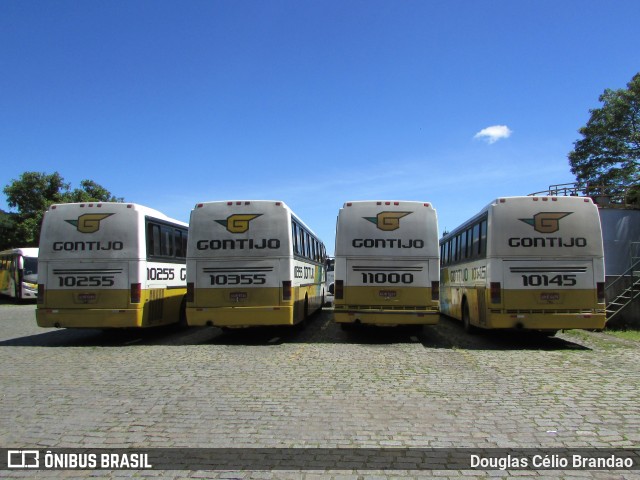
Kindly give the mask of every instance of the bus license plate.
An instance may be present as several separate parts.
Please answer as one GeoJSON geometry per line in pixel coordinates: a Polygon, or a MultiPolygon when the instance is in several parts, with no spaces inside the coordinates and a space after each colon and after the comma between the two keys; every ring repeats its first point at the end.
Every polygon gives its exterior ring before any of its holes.
{"type": "Polygon", "coordinates": [[[560,301],[560,294],[556,292],[545,292],[540,294],[540,299],[541,303],[552,304],[561,302],[560,301]]]}
{"type": "Polygon", "coordinates": [[[385,298],[389,299],[390,298],[394,298],[397,296],[397,292],[396,291],[388,290],[380,290],[379,292],[379,296],[385,298]]]}
{"type": "Polygon", "coordinates": [[[94,293],[79,293],[77,296],[77,302],[81,304],[85,304],[96,303],[97,299],[97,295],[94,293]]]}
{"type": "Polygon", "coordinates": [[[232,292],[228,295],[230,295],[230,300],[237,302],[247,300],[248,296],[247,292],[232,292]]]}

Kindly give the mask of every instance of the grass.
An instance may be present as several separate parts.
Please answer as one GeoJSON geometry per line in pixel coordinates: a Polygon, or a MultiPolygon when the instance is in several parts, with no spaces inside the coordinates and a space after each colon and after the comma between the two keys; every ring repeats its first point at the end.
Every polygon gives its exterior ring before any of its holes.
{"type": "Polygon", "coordinates": [[[618,337],[623,339],[636,341],[640,342],[640,331],[636,330],[606,330],[605,332],[610,335],[618,337]]]}

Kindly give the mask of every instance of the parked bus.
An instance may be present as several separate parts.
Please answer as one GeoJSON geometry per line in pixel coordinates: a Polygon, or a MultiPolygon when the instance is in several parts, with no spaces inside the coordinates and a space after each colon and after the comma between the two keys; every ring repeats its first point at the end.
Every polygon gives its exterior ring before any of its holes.
{"type": "Polygon", "coordinates": [[[334,295],[335,267],[335,258],[326,258],[326,279],[327,291],[329,295],[334,295]]]}
{"type": "Polygon", "coordinates": [[[40,271],[36,317],[40,327],[99,328],[150,327],[184,321],[186,286],[186,250],[188,231],[188,224],[170,218],[160,212],[140,205],[128,203],[74,203],[53,205],[45,214],[40,237],[40,271]]]}
{"type": "Polygon", "coordinates": [[[406,324],[437,324],[439,317],[439,280],[438,231],[436,211],[430,203],[410,201],[357,201],[345,203],[338,216],[337,222],[335,256],[334,319],[344,328],[355,323],[392,326],[406,324]]]}
{"type": "Polygon", "coordinates": [[[441,312],[462,321],[467,332],[476,328],[491,329],[519,329],[538,330],[553,333],[560,329],[599,329],[605,326],[604,261],[601,227],[597,208],[590,198],[576,197],[541,197],[529,196],[500,198],[492,202],[478,214],[440,239],[441,255],[441,312]]]}
{"type": "Polygon", "coordinates": [[[29,299],[36,299],[37,294],[38,256],[38,248],[17,248],[0,252],[0,294],[6,295],[13,298],[17,301],[29,299]]]}
{"type": "Polygon", "coordinates": [[[281,201],[255,201],[217,201],[197,204],[191,213],[187,268],[188,295],[187,306],[187,322],[192,326],[246,327],[264,325],[293,325],[303,320],[323,305],[325,293],[325,247],[315,234],[281,201]]]}

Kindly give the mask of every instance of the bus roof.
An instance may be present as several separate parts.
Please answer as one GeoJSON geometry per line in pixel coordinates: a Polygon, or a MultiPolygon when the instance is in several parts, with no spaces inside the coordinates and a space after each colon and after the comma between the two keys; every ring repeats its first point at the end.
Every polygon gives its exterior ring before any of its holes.
{"type": "Polygon", "coordinates": [[[590,204],[592,209],[595,205],[590,197],[579,197],[569,196],[565,197],[551,196],[544,197],[542,196],[512,196],[510,197],[498,197],[489,203],[476,214],[449,232],[442,236],[441,241],[445,241],[449,238],[464,230],[477,221],[481,217],[485,215],[499,205],[508,203],[510,204],[519,203],[533,206],[537,202],[541,202],[540,205],[544,204],[544,202],[559,202],[564,204],[569,203],[573,203],[577,206],[579,205],[590,204]]]}
{"type": "Polygon", "coordinates": [[[411,206],[412,205],[416,207],[420,205],[430,208],[435,209],[430,202],[417,201],[397,200],[360,200],[358,201],[349,201],[344,203],[342,208],[350,207],[353,206],[357,207],[380,206],[392,206],[407,205],[411,206]]]}
{"type": "Polygon", "coordinates": [[[437,212],[430,202],[421,201],[368,200],[370,201],[347,201],[338,213],[334,256],[378,256],[383,255],[397,257],[427,257],[438,256],[438,235],[437,212]]]}
{"type": "Polygon", "coordinates": [[[188,223],[172,218],[159,211],[149,207],[134,203],[126,202],[82,202],[78,203],[70,203],[54,204],[49,207],[48,212],[55,210],[75,210],[87,208],[102,208],[106,207],[118,209],[130,209],[155,218],[182,225],[183,226],[188,226],[188,223]]]}
{"type": "Polygon", "coordinates": [[[282,207],[292,215],[300,225],[304,226],[307,230],[310,233],[317,237],[314,231],[299,218],[285,202],[278,200],[222,200],[216,201],[199,202],[195,205],[194,210],[207,207],[213,208],[224,207],[245,206],[255,205],[260,208],[264,208],[267,206],[282,207]]]}
{"type": "Polygon", "coordinates": [[[0,255],[5,255],[18,254],[22,255],[26,257],[38,257],[39,248],[35,247],[22,247],[20,248],[9,249],[2,251],[0,251],[0,255]]]}

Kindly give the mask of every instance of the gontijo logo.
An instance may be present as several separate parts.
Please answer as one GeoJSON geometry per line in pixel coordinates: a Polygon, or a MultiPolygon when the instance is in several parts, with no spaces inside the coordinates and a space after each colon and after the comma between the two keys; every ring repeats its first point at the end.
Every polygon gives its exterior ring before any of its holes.
{"type": "Polygon", "coordinates": [[[386,212],[381,212],[375,217],[362,217],[365,219],[376,225],[378,229],[385,231],[392,231],[398,229],[400,226],[400,219],[408,215],[413,212],[396,212],[384,211],[386,212]]]}
{"type": "Polygon", "coordinates": [[[100,222],[113,214],[111,213],[101,214],[103,213],[92,213],[90,214],[84,214],[79,216],[77,220],[64,220],[68,223],[76,227],[79,232],[84,233],[94,233],[98,231],[100,227],[100,222]]]}
{"type": "Polygon", "coordinates": [[[243,233],[248,231],[251,221],[263,214],[235,214],[230,216],[225,220],[215,220],[215,222],[223,226],[231,233],[243,233]]]}
{"type": "Polygon", "coordinates": [[[540,233],[554,233],[560,229],[559,220],[571,214],[573,212],[540,212],[530,219],[518,219],[521,221],[534,227],[535,230],[540,233]]]}

